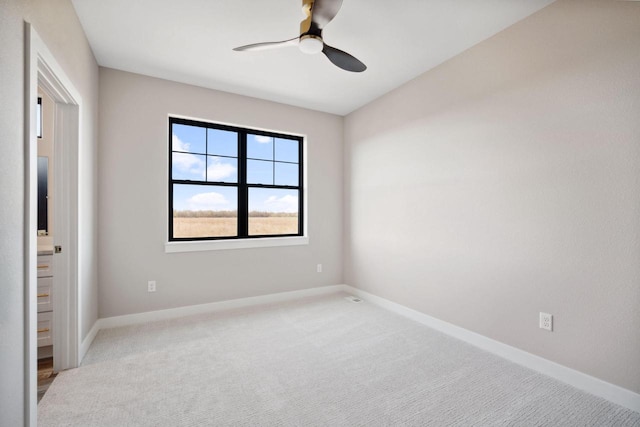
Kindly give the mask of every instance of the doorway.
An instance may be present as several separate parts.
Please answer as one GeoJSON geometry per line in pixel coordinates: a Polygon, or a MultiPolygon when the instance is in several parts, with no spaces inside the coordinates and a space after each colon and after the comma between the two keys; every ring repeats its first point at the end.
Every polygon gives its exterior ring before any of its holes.
{"type": "Polygon", "coordinates": [[[53,208],[55,204],[55,186],[54,173],[55,155],[54,146],[55,136],[54,117],[55,103],[49,93],[43,88],[38,86],[36,125],[37,141],[37,313],[37,399],[39,403],[51,384],[59,370],[54,369],[54,334],[59,333],[54,327],[53,316],[55,312],[53,301],[59,297],[53,282],[54,277],[53,272],[54,237],[55,231],[53,220],[53,208]]]}
{"type": "MultiPolygon", "coordinates": [[[[48,333],[53,357],[53,370],[57,371],[77,367],[80,359],[79,354],[78,241],[78,158],[81,97],[58,63],[30,24],[25,22],[25,210],[25,379],[25,415],[26,425],[33,426],[37,425],[37,377],[38,341],[48,333]],[[53,133],[52,138],[53,161],[49,163],[53,184],[49,196],[54,202],[48,211],[54,231],[51,236],[43,235],[38,248],[38,231],[44,222],[38,223],[38,91],[47,95],[51,99],[53,133]],[[38,278],[51,278],[49,329],[38,317],[38,278]],[[50,263],[40,263],[38,257],[39,249],[45,250],[46,241],[51,245],[50,263]]],[[[41,299],[48,292],[44,291],[39,294],[41,299]]]]}

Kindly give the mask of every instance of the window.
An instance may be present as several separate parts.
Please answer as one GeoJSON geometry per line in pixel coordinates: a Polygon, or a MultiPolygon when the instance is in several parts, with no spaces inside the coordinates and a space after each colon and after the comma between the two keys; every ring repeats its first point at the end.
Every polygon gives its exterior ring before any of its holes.
{"type": "Polygon", "coordinates": [[[170,117],[169,122],[169,241],[221,240],[294,236],[303,236],[302,211],[303,146],[301,137],[170,117]]]}

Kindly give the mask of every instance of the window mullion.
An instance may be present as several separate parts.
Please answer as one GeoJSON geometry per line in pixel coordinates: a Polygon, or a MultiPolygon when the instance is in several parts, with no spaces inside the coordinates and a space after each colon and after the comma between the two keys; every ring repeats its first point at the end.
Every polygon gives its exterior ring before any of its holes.
{"type": "Polygon", "coordinates": [[[303,236],[304,232],[304,226],[303,222],[304,216],[303,190],[304,186],[303,179],[304,181],[303,167],[304,169],[303,160],[303,150],[302,152],[303,145],[302,140],[298,138],[298,234],[303,236]]]}
{"type": "Polygon", "coordinates": [[[248,198],[247,175],[247,160],[246,156],[247,136],[247,132],[238,132],[238,166],[239,170],[238,177],[238,216],[237,220],[238,228],[238,237],[248,237],[248,198]]]}
{"type": "Polygon", "coordinates": [[[205,127],[205,166],[204,164],[205,172],[205,181],[208,181],[208,164],[209,160],[208,153],[209,153],[208,146],[208,137],[209,131],[205,127]]]}

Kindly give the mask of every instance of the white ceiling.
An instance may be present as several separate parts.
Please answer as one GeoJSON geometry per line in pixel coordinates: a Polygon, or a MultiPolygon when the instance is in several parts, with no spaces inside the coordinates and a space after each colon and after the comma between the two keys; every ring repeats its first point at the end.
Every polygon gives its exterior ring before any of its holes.
{"type": "Polygon", "coordinates": [[[99,64],[103,66],[342,115],[347,114],[535,12],[555,0],[345,0],[336,18],[324,28],[323,36],[326,43],[350,53],[365,63],[369,68],[364,73],[350,73],[336,67],[322,54],[306,55],[295,47],[257,52],[233,52],[232,47],[258,42],[288,39],[299,35],[299,24],[303,17],[300,0],[72,0],[99,64]]]}

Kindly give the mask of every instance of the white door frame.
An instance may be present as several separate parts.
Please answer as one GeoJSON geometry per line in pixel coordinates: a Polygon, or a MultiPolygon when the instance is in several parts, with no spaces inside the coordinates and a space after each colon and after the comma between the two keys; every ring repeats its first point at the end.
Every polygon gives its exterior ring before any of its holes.
{"type": "Polygon", "coordinates": [[[77,367],[80,360],[78,262],[78,155],[81,120],[80,115],[82,101],[80,95],[37,33],[29,23],[25,23],[25,217],[25,425],[36,426],[37,422],[37,239],[37,151],[36,116],[38,85],[53,98],[55,104],[54,171],[54,198],[53,217],[55,226],[54,245],[62,246],[62,253],[54,255],[53,267],[54,277],[52,298],[54,315],[53,321],[54,369],[59,370],[77,367]]]}

